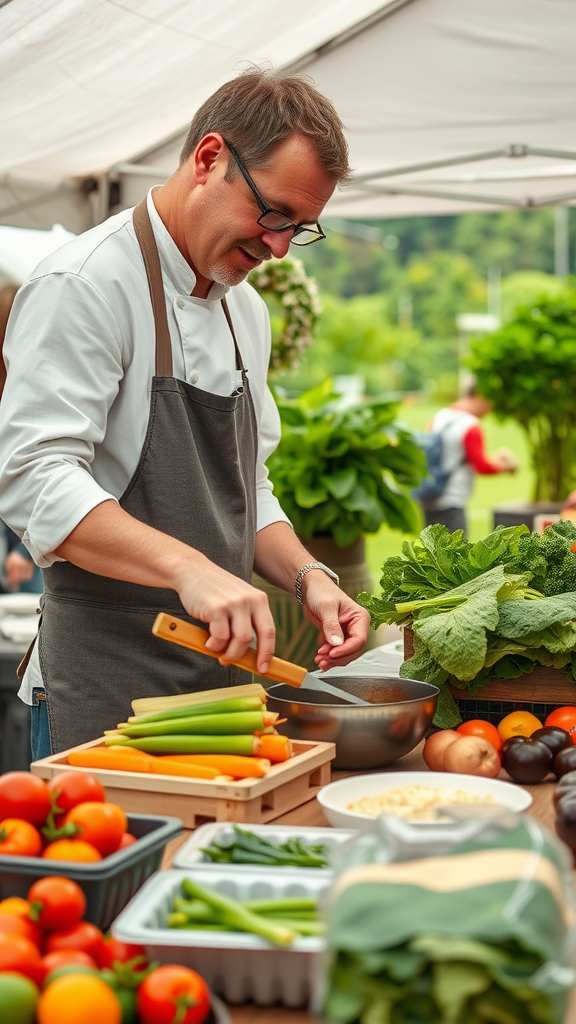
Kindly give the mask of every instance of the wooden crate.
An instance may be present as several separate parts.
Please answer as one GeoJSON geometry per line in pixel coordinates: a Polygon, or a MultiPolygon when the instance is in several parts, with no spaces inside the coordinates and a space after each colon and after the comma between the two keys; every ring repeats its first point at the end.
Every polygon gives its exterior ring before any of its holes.
{"type": "MultiPolygon", "coordinates": [[[[31,771],[47,780],[62,772],[85,771],[99,779],[106,790],[107,799],[121,806],[126,812],[171,815],[181,818],[185,827],[192,829],[211,821],[232,821],[240,823],[267,823],[314,798],[320,788],[330,782],[332,760],[336,753],[335,743],[293,741],[294,757],[287,761],[273,766],[265,776],[227,783],[181,777],[132,772],[77,768],[67,764],[68,750],[31,763],[31,771]]],[[[103,737],[72,749],[81,750],[104,746],[103,737]]]]}
{"type": "MultiPolygon", "coordinates": [[[[530,710],[542,721],[555,707],[567,705],[576,705],[576,685],[567,679],[563,670],[537,665],[531,672],[510,680],[496,680],[482,687],[475,697],[468,690],[449,686],[449,690],[458,705],[464,720],[475,718],[487,718],[491,721],[490,710],[492,706],[495,720],[499,720],[508,713],[522,708],[530,710]]],[[[404,656],[406,660],[414,654],[414,636],[410,627],[404,627],[404,656]]]]}

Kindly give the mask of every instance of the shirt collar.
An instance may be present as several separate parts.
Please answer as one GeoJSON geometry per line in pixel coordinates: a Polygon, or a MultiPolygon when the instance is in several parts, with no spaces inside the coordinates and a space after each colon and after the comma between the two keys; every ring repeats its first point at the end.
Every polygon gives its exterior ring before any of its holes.
{"type": "MultiPolygon", "coordinates": [[[[196,282],[196,277],[192,269],[183,256],[164,224],[155,206],[152,195],[154,188],[149,191],[147,198],[147,207],[158,249],[162,270],[179,295],[190,296],[196,282]]],[[[207,299],[198,301],[209,302],[220,301],[227,292],[227,288],[214,282],[211,287],[207,299]]]]}

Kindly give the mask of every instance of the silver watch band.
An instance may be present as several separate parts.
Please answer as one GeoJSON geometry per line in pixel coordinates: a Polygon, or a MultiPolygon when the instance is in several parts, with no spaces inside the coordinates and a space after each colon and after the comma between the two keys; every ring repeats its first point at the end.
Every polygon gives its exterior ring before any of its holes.
{"type": "Polygon", "coordinates": [[[339,576],[332,570],[324,564],[320,562],[313,562],[302,566],[297,575],[294,584],[295,594],[299,602],[302,604],[302,582],[306,574],[313,569],[320,569],[323,571],[339,586],[339,576]]]}

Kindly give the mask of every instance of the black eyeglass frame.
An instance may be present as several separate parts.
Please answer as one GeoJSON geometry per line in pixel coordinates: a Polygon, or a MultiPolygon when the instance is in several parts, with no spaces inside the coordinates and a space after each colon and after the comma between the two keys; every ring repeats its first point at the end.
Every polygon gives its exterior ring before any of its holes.
{"type": "Polygon", "coordinates": [[[256,221],[259,225],[275,233],[281,233],[291,229],[293,233],[291,241],[295,244],[303,246],[313,244],[326,236],[319,222],[312,223],[304,222],[294,224],[281,212],[269,206],[260,193],[248,171],[244,165],[233,145],[225,139],[223,139],[234,159],[244,179],[251,190],[262,212],[256,221]],[[262,223],[263,219],[270,213],[285,219],[286,223],[284,227],[270,227],[262,223]],[[306,242],[295,242],[296,237],[305,231],[316,232],[318,237],[313,238],[306,242]]]}

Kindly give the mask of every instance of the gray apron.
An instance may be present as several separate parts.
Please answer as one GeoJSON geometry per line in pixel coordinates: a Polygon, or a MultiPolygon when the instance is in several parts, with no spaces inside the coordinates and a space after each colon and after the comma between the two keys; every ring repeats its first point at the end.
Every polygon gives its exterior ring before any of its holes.
{"type": "MultiPolygon", "coordinates": [[[[243,388],[229,398],[205,392],[172,376],[172,355],[160,261],[145,201],[134,210],[134,226],[146,266],[156,329],[156,373],[151,386],[150,414],[144,443],[137,468],[120,501],[121,507],[135,518],[201,551],[208,559],[245,581],[251,580],[256,526],[256,483],[257,427],[248,381],[225,302],[223,306],[234,339],[237,367],[242,373],[243,388]]],[[[54,753],[97,737],[131,715],[130,702],[135,698],[168,695],[232,685],[250,680],[248,674],[233,666],[223,667],[216,660],[154,637],[150,631],[157,613],[162,610],[191,621],[174,590],[147,587],[92,574],[68,562],[58,562],[44,570],[45,600],[39,636],[39,658],[46,694],[52,748],[54,753]]]]}

